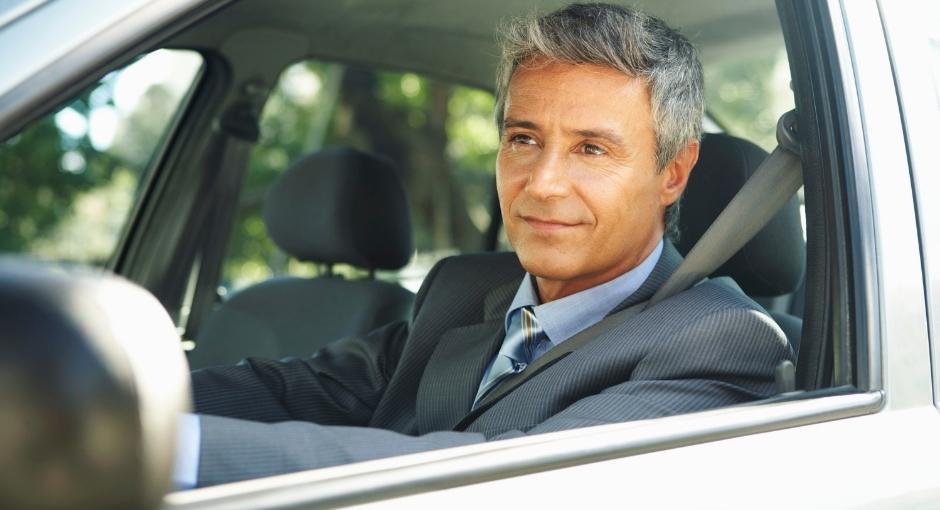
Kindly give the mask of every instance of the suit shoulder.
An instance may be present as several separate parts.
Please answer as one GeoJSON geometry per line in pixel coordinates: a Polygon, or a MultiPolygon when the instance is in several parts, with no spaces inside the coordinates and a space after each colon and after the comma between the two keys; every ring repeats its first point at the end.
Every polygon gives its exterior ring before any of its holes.
{"type": "Polygon", "coordinates": [[[784,332],[761,307],[736,288],[708,281],[651,307],[650,312],[655,312],[645,322],[658,325],[659,335],[633,372],[632,378],[639,379],[686,378],[692,377],[725,380],[737,380],[742,377],[747,380],[772,382],[775,368],[781,360],[794,359],[784,332]]]}
{"type": "Polygon", "coordinates": [[[766,311],[757,303],[745,294],[737,284],[731,278],[721,277],[707,280],[663,302],[674,301],[673,305],[685,308],[693,308],[699,311],[698,315],[708,315],[722,311],[733,313],[734,310],[745,311],[755,311],[760,314],[767,315],[766,311]]]}
{"type": "Polygon", "coordinates": [[[524,272],[515,254],[510,252],[466,254],[448,257],[438,262],[423,283],[415,307],[415,320],[419,314],[431,313],[436,314],[447,308],[468,312],[473,311],[473,316],[481,320],[485,299],[493,291],[514,282],[517,285],[524,272]]]}
{"type": "Polygon", "coordinates": [[[695,346],[696,350],[709,349],[720,351],[749,351],[756,349],[775,353],[773,357],[781,360],[789,349],[785,334],[764,309],[750,298],[729,278],[717,278],[702,283],[657,304],[649,310],[655,311],[659,321],[670,320],[673,342],[663,342],[660,347],[675,346],[695,346]]]}
{"type": "Polygon", "coordinates": [[[432,287],[462,288],[467,289],[475,288],[491,289],[520,278],[525,272],[515,254],[511,252],[490,252],[482,253],[463,254],[448,257],[439,261],[429,276],[434,276],[433,281],[425,282],[432,287]]]}

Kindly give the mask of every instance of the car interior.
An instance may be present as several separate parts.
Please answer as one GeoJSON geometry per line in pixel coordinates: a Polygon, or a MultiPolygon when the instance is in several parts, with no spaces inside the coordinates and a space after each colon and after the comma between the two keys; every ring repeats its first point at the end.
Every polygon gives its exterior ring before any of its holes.
{"type": "MultiPolygon", "coordinates": [[[[1,248],[46,259],[100,266],[141,285],[153,293],[177,324],[191,368],[234,363],[245,357],[310,356],[328,342],[408,318],[420,281],[438,259],[462,252],[510,250],[501,230],[493,169],[497,141],[492,119],[494,77],[498,51],[495,29],[507,17],[561,7],[562,1],[486,0],[454,3],[420,0],[317,2],[241,0],[217,3],[102,68],[98,74],[61,92],[57,106],[31,119],[0,148],[1,166],[13,166],[41,148],[50,171],[17,178],[21,193],[60,212],[23,226],[34,209],[5,210],[0,225],[18,229],[1,248]]],[[[854,313],[858,290],[850,285],[857,272],[848,254],[853,211],[840,197],[851,183],[837,170],[843,135],[833,125],[838,103],[827,96],[826,53],[811,51],[819,42],[798,21],[814,14],[771,0],[713,0],[693,4],[673,0],[632,2],[682,31],[700,51],[708,90],[701,154],[681,203],[678,249],[686,255],[774,147],[777,118],[794,107],[798,117],[805,185],[754,238],[710,276],[729,276],[772,315],[798,356],[792,398],[865,389],[862,315],[854,313]]]]}
{"type": "MultiPolygon", "coordinates": [[[[318,61],[351,62],[339,80],[340,106],[379,107],[373,103],[346,98],[357,93],[356,81],[378,81],[373,69],[399,69],[491,89],[494,61],[492,21],[515,13],[501,5],[475,5],[460,15],[438,13],[441,7],[428,4],[405,13],[390,6],[328,7],[323,11],[302,10],[290,2],[258,13],[258,6],[246,3],[229,6],[226,16],[215,16],[179,38],[178,47],[221,47],[226,59],[239,59],[238,67],[254,70],[256,81],[294,80],[300,73],[292,66],[299,57],[280,51],[281,67],[275,70],[271,45],[292,46],[292,37],[308,39],[303,44],[318,61]],[[282,33],[260,32],[256,26],[283,26],[282,33]],[[460,47],[461,58],[453,58],[444,42],[460,47]],[[434,38],[434,52],[418,38],[434,38]],[[334,16],[347,20],[338,34],[334,16]],[[261,48],[247,41],[254,37],[265,40],[261,48]],[[261,78],[261,60],[272,76],[261,78]],[[481,15],[491,21],[473,23],[481,15]],[[462,24],[458,31],[450,23],[462,24]]],[[[213,306],[187,328],[187,338],[196,341],[189,358],[195,367],[234,362],[245,356],[310,355],[325,341],[364,330],[340,319],[338,308],[328,311],[321,304],[333,294],[332,289],[320,289],[323,298],[293,296],[261,304],[261,289],[285,283],[275,275],[245,290],[234,290],[223,299],[213,296],[213,306]],[[334,318],[299,330],[285,326],[320,314],[334,318]],[[261,307],[249,316],[233,314],[250,306],[261,307]],[[346,322],[342,329],[333,331],[335,322],[346,322]]],[[[797,346],[801,311],[791,308],[792,295],[802,281],[805,250],[796,197],[759,236],[715,274],[733,276],[748,294],[765,303],[797,346]]],[[[767,153],[739,138],[710,133],[703,142],[702,156],[684,199],[678,248],[686,254],[767,153]]],[[[772,4],[763,1],[723,5],[729,17],[721,20],[683,19],[679,5],[653,7],[653,11],[688,32],[700,49],[707,69],[709,57],[719,62],[742,56],[782,52],[783,45],[772,4]],[[715,24],[746,20],[747,33],[731,36],[715,28],[715,24]]],[[[375,287],[356,296],[381,294],[373,269],[389,269],[371,261],[303,257],[280,241],[269,205],[285,203],[283,182],[297,167],[293,166],[267,189],[262,214],[269,237],[292,259],[344,263],[370,272],[362,278],[323,271],[316,276],[293,276],[313,287],[340,280],[347,286],[355,282],[375,287]]],[[[332,221],[334,225],[300,229],[303,213],[283,214],[284,221],[296,226],[295,244],[317,243],[332,251],[346,244],[333,236],[340,232],[359,237],[368,233],[353,231],[353,224],[317,191],[317,196],[298,197],[321,222],[332,221]]],[[[327,143],[352,146],[392,159],[401,169],[412,170],[421,153],[408,145],[407,137],[377,131],[364,120],[368,113],[353,111],[367,135],[336,136],[327,143]]],[[[494,200],[492,168],[481,168],[488,173],[489,196],[480,193],[488,217],[470,250],[509,249],[500,239],[499,213],[494,200]]],[[[359,222],[356,228],[371,229],[371,236],[386,230],[369,223],[386,220],[390,209],[376,206],[356,214],[372,213],[369,220],[359,222]]],[[[366,330],[392,317],[408,317],[403,307],[391,315],[364,317],[361,322],[366,330]]],[[[423,192],[414,182],[414,172],[398,170],[410,195],[423,192]]],[[[351,198],[339,202],[366,204],[357,193],[350,188],[351,198]]],[[[436,245],[416,247],[440,257],[436,245]]],[[[429,93],[441,93],[435,83],[424,83],[429,93]]],[[[402,77],[402,88],[407,93],[410,74],[402,77]]],[[[318,157],[298,155],[298,164],[318,157]]],[[[342,308],[343,297],[331,301],[331,305],[342,308]]],[[[439,186],[448,186],[447,180],[437,177],[439,186]]],[[[446,167],[455,164],[447,160],[436,162],[446,167]]],[[[220,282],[214,282],[208,291],[213,293],[220,282]]],[[[436,209],[431,216],[448,214],[436,209]]],[[[468,247],[458,246],[455,251],[468,251],[468,247]]],[[[323,71],[320,81],[331,78],[323,71]]],[[[454,172],[443,167],[436,173],[454,172]]],[[[412,214],[420,224],[421,214],[412,214]]]]}
{"type": "MultiPolygon", "coordinates": [[[[284,252],[299,260],[329,264],[342,263],[369,269],[399,269],[407,263],[413,249],[403,189],[394,168],[380,158],[348,148],[331,148],[303,157],[277,178],[266,197],[263,214],[267,232],[284,252]]],[[[276,276],[238,291],[217,304],[209,316],[188,359],[194,368],[235,363],[247,356],[274,358],[311,354],[332,340],[363,333],[397,320],[408,320],[414,294],[399,285],[371,278],[349,279],[332,275],[328,269],[323,277],[276,276]]],[[[711,276],[731,276],[748,295],[772,304],[772,298],[790,298],[791,308],[779,312],[768,303],[768,311],[790,340],[794,353],[798,353],[802,322],[791,298],[800,286],[804,275],[805,253],[798,200],[795,195],[759,234],[711,276]]],[[[678,249],[686,255],[768,154],[755,144],[730,135],[711,133],[703,137],[701,155],[683,200],[678,249]]]]}
{"type": "Polygon", "coordinates": [[[217,364],[234,364],[247,355],[275,359],[312,353],[333,340],[364,333],[389,323],[408,319],[414,299],[413,293],[397,284],[372,278],[348,279],[332,274],[331,264],[340,263],[368,269],[373,276],[376,269],[394,270],[403,267],[411,257],[413,246],[404,189],[394,168],[388,160],[344,146],[315,152],[299,160],[277,178],[266,197],[263,214],[266,230],[279,248],[297,260],[325,264],[324,275],[311,277],[283,276],[272,277],[238,291],[216,305],[198,334],[198,348],[190,353],[190,363],[193,368],[217,364]]]}

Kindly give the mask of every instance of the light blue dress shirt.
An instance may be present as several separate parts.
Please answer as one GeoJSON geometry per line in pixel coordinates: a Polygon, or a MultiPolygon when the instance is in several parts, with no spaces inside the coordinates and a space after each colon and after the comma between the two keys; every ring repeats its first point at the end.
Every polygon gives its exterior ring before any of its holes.
{"type": "Polygon", "coordinates": [[[177,451],[172,480],[176,489],[191,489],[195,487],[198,479],[198,471],[201,435],[200,421],[197,414],[185,413],[179,417],[178,428],[177,451]]]}
{"type": "MultiPolygon", "coordinates": [[[[532,306],[538,323],[549,339],[541,349],[536,351],[532,361],[552,347],[561,343],[583,330],[597,323],[637,290],[652,272],[663,251],[662,239],[651,254],[635,268],[608,282],[545,304],[539,304],[538,295],[531,275],[526,274],[505,316],[505,327],[508,332],[511,313],[524,306],[532,306]]],[[[185,414],[180,417],[176,462],[173,479],[177,489],[187,489],[195,487],[198,479],[198,471],[201,429],[198,415],[185,414]]],[[[487,367],[480,385],[488,381],[495,357],[487,367]]]]}

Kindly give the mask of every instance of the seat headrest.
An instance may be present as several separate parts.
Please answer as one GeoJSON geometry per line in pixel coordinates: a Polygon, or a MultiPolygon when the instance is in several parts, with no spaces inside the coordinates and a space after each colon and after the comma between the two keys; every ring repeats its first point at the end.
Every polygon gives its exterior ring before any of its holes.
{"type": "MultiPolygon", "coordinates": [[[[763,149],[748,141],[724,134],[706,134],[702,140],[699,160],[692,172],[682,200],[679,222],[680,237],[677,248],[685,256],[720,213],[768,155],[763,149]]],[[[798,200],[795,195],[752,240],[711,276],[731,276],[748,295],[766,297],[778,296],[794,291],[802,281],[805,265],[805,244],[802,232],[798,200]]]]}
{"type": "Polygon", "coordinates": [[[310,154],[294,162],[275,182],[268,193],[263,208],[263,218],[269,235],[282,250],[299,260],[326,263],[345,263],[369,269],[396,269],[405,265],[411,257],[413,249],[410,219],[404,188],[392,163],[384,158],[346,147],[334,147],[310,154]]]}

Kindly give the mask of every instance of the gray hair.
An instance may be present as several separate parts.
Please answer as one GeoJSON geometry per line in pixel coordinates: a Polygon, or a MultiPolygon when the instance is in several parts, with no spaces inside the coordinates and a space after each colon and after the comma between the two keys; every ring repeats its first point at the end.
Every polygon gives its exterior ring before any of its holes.
{"type": "MultiPolygon", "coordinates": [[[[544,57],[550,60],[578,64],[594,64],[616,69],[629,76],[645,79],[650,85],[653,126],[656,138],[656,161],[659,172],[692,140],[700,140],[704,108],[704,86],[701,66],[694,48],[688,40],[659,19],[629,8],[598,3],[592,4],[574,4],[546,15],[524,17],[513,20],[502,31],[502,56],[497,75],[495,115],[498,129],[502,131],[506,97],[510,80],[516,69],[534,58],[544,57]]],[[[679,200],[666,209],[665,226],[667,234],[676,239],[679,200]]]]}

